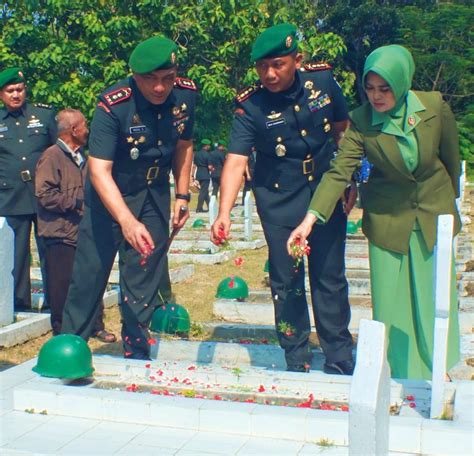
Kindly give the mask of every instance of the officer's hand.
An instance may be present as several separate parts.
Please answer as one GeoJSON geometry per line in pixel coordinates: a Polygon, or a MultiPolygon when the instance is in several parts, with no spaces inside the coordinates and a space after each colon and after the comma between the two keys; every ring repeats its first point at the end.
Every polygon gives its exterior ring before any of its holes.
{"type": "Polygon", "coordinates": [[[344,213],[348,216],[353,208],[356,202],[357,198],[357,185],[356,183],[352,181],[350,187],[346,188],[342,197],[342,201],[344,213]]]}
{"type": "Polygon", "coordinates": [[[126,221],[122,223],[121,227],[123,235],[126,241],[139,253],[143,256],[146,257],[151,254],[155,247],[153,240],[150,234],[145,225],[138,221],[138,220],[134,218],[126,221]]]}
{"type": "Polygon", "coordinates": [[[287,250],[289,255],[293,256],[293,251],[292,246],[298,238],[300,245],[306,245],[306,241],[310,234],[312,230],[313,226],[317,219],[315,215],[308,213],[304,219],[298,227],[293,230],[288,239],[287,244],[287,250]]]}
{"type": "Polygon", "coordinates": [[[216,245],[221,245],[227,241],[229,237],[231,223],[230,216],[225,216],[219,215],[213,224],[211,228],[210,238],[212,242],[216,245]]]}
{"type": "Polygon", "coordinates": [[[186,200],[178,199],[175,201],[172,222],[173,229],[181,229],[189,217],[189,211],[188,206],[186,200]]]}

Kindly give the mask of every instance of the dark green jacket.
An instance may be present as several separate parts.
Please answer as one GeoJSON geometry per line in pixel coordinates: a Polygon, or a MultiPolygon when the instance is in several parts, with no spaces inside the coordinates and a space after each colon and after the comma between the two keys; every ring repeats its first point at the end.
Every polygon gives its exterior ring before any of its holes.
{"type": "Polygon", "coordinates": [[[410,235],[417,218],[429,250],[432,251],[436,238],[437,216],[441,214],[454,214],[456,234],[460,229],[460,221],[454,200],[459,194],[460,157],[457,129],[454,117],[448,105],[443,101],[440,92],[414,92],[427,109],[417,113],[421,120],[414,130],[418,142],[419,164],[412,174],[408,171],[398,147],[396,137],[381,132],[382,125],[372,125],[371,107],[368,102],[351,112],[352,124],[341,142],[337,156],[330,169],[324,176],[311,201],[310,209],[317,211],[327,219],[331,214],[336,203],[350,179],[361,158],[365,154],[368,160],[373,166],[368,183],[363,186],[362,195],[364,213],[362,229],[367,238],[376,246],[407,255],[410,235]]]}
{"type": "Polygon", "coordinates": [[[56,141],[57,132],[54,111],[46,106],[25,103],[21,109],[11,114],[6,108],[0,109],[0,216],[26,215],[36,213],[36,204],[34,180],[36,165],[41,154],[56,141]]]}

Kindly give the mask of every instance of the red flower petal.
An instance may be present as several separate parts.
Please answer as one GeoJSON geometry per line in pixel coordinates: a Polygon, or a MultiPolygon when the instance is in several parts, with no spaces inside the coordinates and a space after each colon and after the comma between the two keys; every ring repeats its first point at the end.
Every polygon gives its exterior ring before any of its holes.
{"type": "Polygon", "coordinates": [[[151,363],[148,363],[144,366],[147,368],[151,368],[151,363]]]}
{"type": "Polygon", "coordinates": [[[415,408],[416,407],[416,403],[412,402],[410,402],[409,405],[410,408],[415,408]]]}
{"type": "Polygon", "coordinates": [[[222,397],[221,396],[216,394],[214,397],[214,400],[222,400],[222,397]]]}
{"type": "Polygon", "coordinates": [[[151,345],[156,345],[156,339],[153,338],[149,338],[148,340],[148,344],[151,345]]]}
{"type": "Polygon", "coordinates": [[[345,411],[345,412],[349,411],[349,406],[347,405],[342,405],[341,407],[341,411],[345,411]]]}
{"type": "Polygon", "coordinates": [[[259,392],[265,392],[265,387],[262,385],[260,385],[258,389],[259,392]]]}
{"type": "Polygon", "coordinates": [[[407,395],[406,398],[406,400],[410,401],[414,401],[415,399],[416,398],[412,395],[407,395]]]}
{"type": "Polygon", "coordinates": [[[189,370],[195,370],[196,368],[196,366],[192,365],[187,368],[189,370]]]}

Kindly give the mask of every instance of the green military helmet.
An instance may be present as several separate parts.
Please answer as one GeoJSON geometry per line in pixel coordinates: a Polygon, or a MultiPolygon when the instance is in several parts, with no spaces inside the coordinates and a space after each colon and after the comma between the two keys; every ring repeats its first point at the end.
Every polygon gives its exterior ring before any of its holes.
{"type": "Polygon", "coordinates": [[[348,221],[347,223],[347,227],[346,232],[349,234],[353,234],[357,233],[358,229],[358,224],[352,221],[348,221]]]}
{"type": "Polygon", "coordinates": [[[222,280],[219,284],[217,290],[216,297],[226,299],[236,299],[243,300],[247,298],[249,294],[248,286],[244,279],[237,276],[232,277],[228,277],[222,280]]]}
{"type": "Polygon", "coordinates": [[[48,377],[71,379],[76,379],[91,376],[94,370],[92,363],[92,356],[90,348],[84,339],[79,336],[70,334],[64,334],[55,336],[46,342],[41,348],[38,357],[37,364],[32,370],[43,376],[48,377]]]}
{"type": "Polygon", "coordinates": [[[266,273],[269,273],[269,260],[267,259],[265,263],[263,271],[266,273]]]}
{"type": "Polygon", "coordinates": [[[192,225],[192,228],[199,228],[204,227],[205,223],[202,219],[199,218],[195,220],[192,225]]]}
{"type": "Polygon", "coordinates": [[[181,305],[173,303],[168,303],[156,309],[152,317],[150,324],[150,329],[155,332],[161,332],[169,334],[188,335],[190,328],[190,317],[188,311],[181,305]]]}

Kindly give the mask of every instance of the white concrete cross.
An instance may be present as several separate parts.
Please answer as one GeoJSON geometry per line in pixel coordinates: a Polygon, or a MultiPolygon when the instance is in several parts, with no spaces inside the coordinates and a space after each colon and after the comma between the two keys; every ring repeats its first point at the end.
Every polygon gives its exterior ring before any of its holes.
{"type": "Polygon", "coordinates": [[[244,235],[246,240],[251,241],[253,233],[253,223],[252,219],[253,207],[253,201],[251,197],[251,192],[247,192],[244,202],[244,235]]]}
{"type": "Polygon", "coordinates": [[[12,229],[8,224],[4,217],[0,217],[0,326],[4,326],[13,323],[14,317],[14,281],[13,277],[14,255],[14,234],[12,229]]]}
{"type": "Polygon", "coordinates": [[[438,417],[442,414],[444,405],[445,379],[446,369],[449,320],[449,312],[451,289],[452,252],[453,232],[453,223],[454,219],[451,214],[445,214],[438,217],[437,240],[434,251],[435,264],[433,273],[435,277],[434,285],[435,315],[432,382],[431,401],[430,417],[434,418],[438,417]]]}
{"type": "Polygon", "coordinates": [[[357,361],[350,388],[349,409],[349,455],[375,455],[379,456],[388,455],[389,447],[390,371],[387,359],[387,345],[385,325],[380,322],[361,319],[359,329],[359,336],[357,346],[357,361]]]}
{"type": "Polygon", "coordinates": [[[217,199],[215,195],[212,195],[210,199],[209,206],[209,224],[211,227],[217,217],[218,212],[218,208],[217,199]]]}

